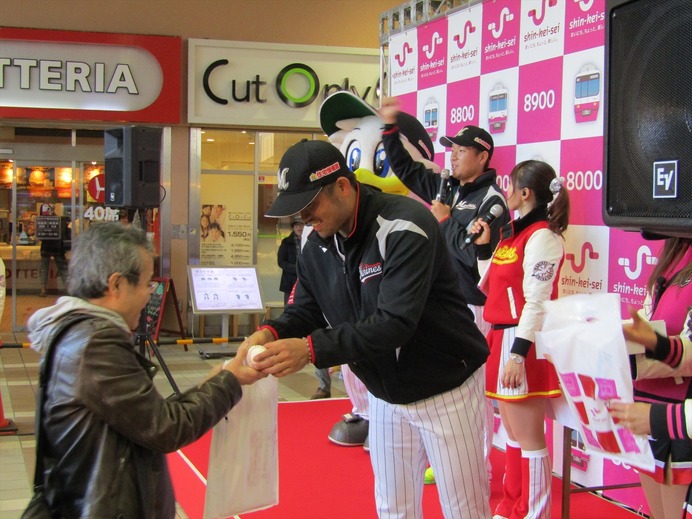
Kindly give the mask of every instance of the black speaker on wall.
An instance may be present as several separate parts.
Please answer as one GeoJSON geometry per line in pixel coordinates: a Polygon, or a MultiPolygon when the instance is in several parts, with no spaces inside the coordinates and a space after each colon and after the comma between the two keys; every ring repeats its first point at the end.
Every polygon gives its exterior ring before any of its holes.
{"type": "Polygon", "coordinates": [[[160,178],[161,128],[132,126],[105,130],[104,139],[105,171],[105,205],[111,207],[150,208],[158,207],[160,202],[160,178]]]}
{"type": "Polygon", "coordinates": [[[692,3],[688,0],[606,0],[607,20],[605,50],[606,90],[603,219],[608,226],[664,236],[692,236],[692,3]]]}

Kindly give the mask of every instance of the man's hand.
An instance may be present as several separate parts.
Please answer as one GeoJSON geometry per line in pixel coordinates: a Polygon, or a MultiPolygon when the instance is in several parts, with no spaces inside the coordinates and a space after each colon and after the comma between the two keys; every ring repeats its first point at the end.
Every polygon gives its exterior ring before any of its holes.
{"type": "Polygon", "coordinates": [[[264,328],[255,332],[244,340],[241,344],[241,346],[245,346],[264,345],[269,342],[274,340],[274,337],[270,330],[266,328],[264,328]]]}
{"type": "Polygon", "coordinates": [[[650,423],[650,404],[641,402],[632,403],[610,402],[609,407],[610,414],[614,421],[622,425],[635,434],[651,434],[650,423]]]}
{"type": "Polygon", "coordinates": [[[297,338],[293,339],[282,339],[277,341],[265,343],[266,351],[259,354],[254,357],[255,364],[259,370],[266,374],[270,374],[278,377],[282,377],[299,371],[309,363],[309,354],[306,339],[302,338],[297,338]]]}
{"type": "Polygon", "coordinates": [[[439,201],[433,200],[431,207],[431,211],[438,221],[441,222],[446,219],[450,217],[451,213],[451,207],[439,201]]]}
{"type": "Polygon", "coordinates": [[[244,362],[250,346],[245,345],[241,345],[238,349],[234,357],[213,368],[205,381],[210,379],[216,376],[224,370],[231,372],[238,380],[241,385],[246,385],[251,384],[267,376],[268,375],[247,366],[244,362]]]}
{"type": "Polygon", "coordinates": [[[380,117],[384,120],[385,124],[396,124],[397,120],[397,115],[400,110],[400,103],[397,98],[392,97],[388,97],[383,99],[381,103],[381,107],[379,111],[380,117]]]}

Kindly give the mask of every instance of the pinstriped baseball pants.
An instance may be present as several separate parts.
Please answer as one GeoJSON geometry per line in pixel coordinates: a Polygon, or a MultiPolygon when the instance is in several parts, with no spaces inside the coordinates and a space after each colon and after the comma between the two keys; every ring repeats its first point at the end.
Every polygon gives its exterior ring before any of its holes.
{"type": "Polygon", "coordinates": [[[491,517],[489,502],[489,486],[484,454],[485,397],[484,369],[481,368],[463,384],[457,388],[433,397],[406,405],[390,404],[369,394],[370,420],[369,440],[371,461],[375,477],[375,493],[378,516],[382,519],[422,519],[422,497],[425,471],[429,460],[434,472],[445,519],[485,519],[491,517]]]}

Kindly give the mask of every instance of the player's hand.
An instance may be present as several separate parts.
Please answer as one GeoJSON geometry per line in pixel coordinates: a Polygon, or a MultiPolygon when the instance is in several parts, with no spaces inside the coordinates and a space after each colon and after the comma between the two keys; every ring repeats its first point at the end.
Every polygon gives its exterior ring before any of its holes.
{"type": "Polygon", "coordinates": [[[625,427],[635,434],[651,434],[650,421],[650,410],[651,404],[641,402],[631,403],[624,403],[611,401],[608,406],[611,416],[615,422],[625,427]]]}
{"type": "Polygon", "coordinates": [[[249,345],[241,345],[238,349],[235,357],[223,363],[221,368],[233,373],[241,385],[246,385],[251,384],[263,378],[267,377],[267,374],[261,372],[246,365],[245,360],[249,349],[249,345]]]}
{"type": "Polygon", "coordinates": [[[241,346],[246,346],[263,345],[269,342],[274,340],[274,337],[270,330],[266,328],[264,328],[255,332],[246,338],[241,344],[241,346]]]}
{"type": "Polygon", "coordinates": [[[266,378],[267,374],[258,371],[245,365],[244,361],[250,346],[245,345],[241,345],[238,349],[234,357],[220,364],[213,368],[205,380],[208,380],[216,376],[224,370],[231,372],[238,380],[241,385],[251,384],[262,378],[266,378]]]}
{"type": "Polygon", "coordinates": [[[383,99],[381,103],[381,107],[379,113],[385,124],[396,124],[397,120],[397,115],[400,110],[400,103],[398,99],[394,97],[388,97],[383,99]]]}
{"type": "Polygon", "coordinates": [[[439,223],[440,222],[450,217],[451,213],[451,207],[439,201],[436,200],[432,201],[431,210],[432,214],[436,217],[439,223]]]}
{"type": "Polygon", "coordinates": [[[255,366],[264,373],[273,375],[277,377],[282,377],[299,371],[308,364],[309,360],[307,344],[305,338],[296,338],[292,339],[282,339],[264,344],[268,351],[257,354],[254,358],[255,366]]]}

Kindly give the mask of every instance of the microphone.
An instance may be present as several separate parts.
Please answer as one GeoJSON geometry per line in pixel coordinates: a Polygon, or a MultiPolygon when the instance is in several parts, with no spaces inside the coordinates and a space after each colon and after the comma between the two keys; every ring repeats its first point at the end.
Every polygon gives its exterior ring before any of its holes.
{"type": "MultiPolygon", "coordinates": [[[[489,224],[504,213],[504,209],[501,204],[497,204],[492,206],[489,212],[481,218],[484,221],[489,224]]],[[[482,234],[482,230],[476,233],[470,233],[467,229],[467,235],[464,241],[464,245],[469,245],[472,243],[482,234]]],[[[469,228],[475,223],[476,219],[469,224],[469,228]]]]}
{"type": "Polygon", "coordinates": [[[436,196],[435,201],[441,201],[445,200],[448,194],[449,183],[448,180],[450,176],[450,170],[446,169],[443,169],[440,174],[441,180],[439,190],[436,196]]]}

